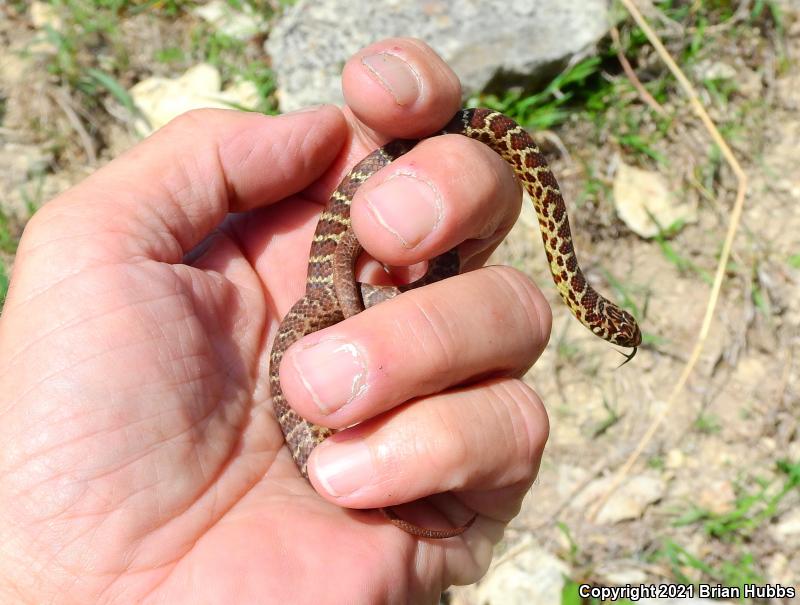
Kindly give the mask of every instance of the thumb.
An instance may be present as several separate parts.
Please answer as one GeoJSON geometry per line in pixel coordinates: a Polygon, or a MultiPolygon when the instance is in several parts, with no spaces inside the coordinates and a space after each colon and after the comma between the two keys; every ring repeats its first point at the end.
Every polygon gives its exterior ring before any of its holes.
{"type": "MultiPolygon", "coordinates": [[[[275,117],[227,110],[197,110],[184,114],[41,209],[29,222],[19,246],[17,259],[26,267],[24,273],[36,276],[39,288],[43,287],[42,279],[55,281],[86,266],[145,258],[171,263],[181,262],[183,255],[211,232],[229,212],[239,212],[269,204],[307,187],[329,167],[346,139],[347,126],[341,111],[332,105],[275,117]]],[[[15,278],[23,276],[15,269],[15,278]]]]}

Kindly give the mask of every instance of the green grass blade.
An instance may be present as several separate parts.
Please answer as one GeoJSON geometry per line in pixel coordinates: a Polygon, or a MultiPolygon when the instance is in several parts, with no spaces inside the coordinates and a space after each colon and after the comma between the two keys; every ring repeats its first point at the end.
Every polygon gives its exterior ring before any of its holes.
{"type": "Polygon", "coordinates": [[[91,80],[105,89],[121,104],[132,114],[136,114],[138,111],[132,98],[127,89],[123,86],[112,76],[100,70],[93,68],[88,68],[87,73],[91,80]]]}

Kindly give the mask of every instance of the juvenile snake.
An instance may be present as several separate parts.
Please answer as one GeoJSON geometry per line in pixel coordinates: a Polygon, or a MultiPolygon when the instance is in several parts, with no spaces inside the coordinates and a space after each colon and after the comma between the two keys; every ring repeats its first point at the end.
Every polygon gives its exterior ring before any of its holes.
{"type": "MultiPolygon", "coordinates": [[[[305,335],[332,325],[398,293],[457,274],[460,269],[457,249],[452,250],[430,261],[428,271],[422,279],[400,288],[377,287],[355,282],[354,265],[362,249],[350,226],[350,205],[357,188],[374,173],[411,149],[419,140],[395,140],[371,153],[355,166],[334,191],[318,222],[311,246],[305,295],[293,306],[280,325],[271,350],[269,378],[275,412],[291,454],[302,475],[307,478],[307,460],[314,447],[332,434],[332,430],[305,421],[288,406],[280,385],[279,368],[284,353],[290,345],[305,335]]],[[[499,154],[510,166],[533,200],[552,277],[563,300],[576,318],[596,335],[613,344],[634,349],[627,359],[632,358],[641,342],[641,332],[633,316],[596,292],[583,275],[574,251],[566,207],[555,178],[533,140],[521,126],[503,114],[487,109],[463,109],[458,112],[444,129],[434,134],[457,133],[482,142],[499,154]]],[[[462,533],[471,522],[451,530],[428,530],[403,521],[388,509],[381,509],[390,521],[413,535],[428,538],[444,538],[462,533]]]]}

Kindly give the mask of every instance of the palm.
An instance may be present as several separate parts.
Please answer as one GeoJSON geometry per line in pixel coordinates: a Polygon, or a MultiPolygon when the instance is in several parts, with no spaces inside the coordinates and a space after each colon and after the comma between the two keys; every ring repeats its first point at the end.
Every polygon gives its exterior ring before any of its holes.
{"type": "MultiPolygon", "coordinates": [[[[99,533],[89,532],[93,539],[101,537],[109,519],[124,517],[135,554],[131,561],[107,559],[103,563],[110,578],[122,573],[146,592],[168,590],[172,603],[190,582],[188,575],[211,579],[220,597],[242,590],[242,577],[251,600],[268,595],[289,597],[303,579],[326,577],[326,591],[342,594],[363,589],[364,576],[397,586],[397,569],[409,570],[413,542],[393,527],[369,522],[376,514],[347,511],[322,500],[299,474],[283,446],[282,436],[272,413],[267,384],[269,342],[281,316],[301,293],[309,238],[318,204],[296,198],[239,219],[191,266],[149,262],[132,267],[125,265],[73,278],[85,283],[73,285],[83,291],[96,288],[95,278],[102,278],[113,298],[96,300],[86,313],[113,307],[124,309],[106,329],[110,337],[99,346],[88,344],[79,357],[90,360],[83,371],[103,377],[107,384],[132,386],[116,393],[114,433],[128,435],[127,445],[102,452],[75,450],[75,464],[91,455],[99,465],[94,492],[117,494],[115,507],[93,511],[99,533]],[[383,553],[381,558],[364,554],[373,552],[383,553]],[[397,559],[387,566],[387,556],[397,559]],[[120,291],[129,299],[119,301],[120,291]],[[283,573],[264,573],[279,568],[283,573]]],[[[82,417],[78,429],[88,436],[109,427],[93,426],[82,417]]],[[[127,554],[116,542],[114,552],[127,554]]],[[[198,595],[181,594],[193,602],[198,595]]]]}

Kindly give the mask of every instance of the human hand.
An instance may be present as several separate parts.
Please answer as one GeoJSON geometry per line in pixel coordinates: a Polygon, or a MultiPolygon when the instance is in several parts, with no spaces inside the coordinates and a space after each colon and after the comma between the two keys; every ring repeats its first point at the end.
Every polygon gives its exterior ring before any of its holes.
{"type": "MultiPolygon", "coordinates": [[[[416,40],[381,41],[350,60],[343,77],[347,108],[328,107],[277,117],[208,110],[186,114],[44,207],[31,220],[20,243],[0,332],[0,602],[225,602],[433,602],[446,585],[475,581],[487,568],[492,549],[535,477],[547,433],[547,418],[537,396],[518,379],[544,348],[550,329],[550,312],[540,293],[525,276],[507,268],[483,268],[404,295],[304,339],[288,351],[281,375],[287,399],[308,420],[339,428],[361,423],[320,445],[308,464],[315,490],[300,477],[287,452],[270,406],[267,375],[270,344],[282,316],[302,294],[310,239],[322,206],[350,165],[390,138],[423,136],[444,125],[460,105],[457,78],[429,48],[416,40]],[[480,513],[475,525],[462,537],[436,542],[413,539],[374,513],[348,509],[389,506],[443,492],[429,502],[399,507],[402,515],[422,526],[446,526],[480,513]],[[331,339],[354,344],[364,387],[352,398],[352,371],[323,349],[331,339]],[[315,405],[309,386],[327,403],[327,414],[315,405]]],[[[478,269],[515,221],[520,192],[504,162],[478,142],[452,135],[428,140],[366,183],[353,201],[353,224],[368,253],[393,266],[419,263],[460,243],[466,269],[478,269]]]]}

